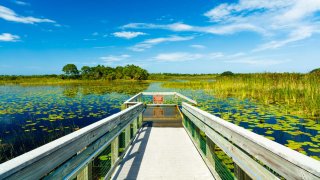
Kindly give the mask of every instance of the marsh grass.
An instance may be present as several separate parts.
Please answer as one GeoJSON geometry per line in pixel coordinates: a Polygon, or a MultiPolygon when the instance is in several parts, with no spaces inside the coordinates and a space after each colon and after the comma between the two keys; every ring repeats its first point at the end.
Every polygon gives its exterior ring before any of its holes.
{"type": "Polygon", "coordinates": [[[11,79],[0,78],[0,85],[23,85],[27,86],[32,85],[72,85],[77,84],[81,85],[86,84],[101,84],[103,85],[113,83],[128,83],[141,82],[137,80],[113,80],[111,81],[106,79],[94,80],[73,79],[62,79],[58,77],[44,77],[38,76],[40,77],[35,77],[29,76],[31,77],[19,77],[11,79]]]}
{"type": "Polygon", "coordinates": [[[240,74],[232,76],[217,76],[214,81],[201,81],[177,82],[166,82],[162,85],[167,88],[176,88],[203,89],[208,93],[220,98],[225,98],[234,97],[242,100],[245,99],[249,99],[265,105],[276,105],[281,107],[286,113],[311,118],[320,118],[320,76],[316,74],[275,73],[264,73],[260,74],[240,74]]]}

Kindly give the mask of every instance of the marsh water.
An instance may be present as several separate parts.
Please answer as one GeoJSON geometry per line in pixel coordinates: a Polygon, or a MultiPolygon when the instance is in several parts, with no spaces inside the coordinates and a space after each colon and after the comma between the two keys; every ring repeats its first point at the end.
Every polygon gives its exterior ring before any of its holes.
{"type": "Polygon", "coordinates": [[[320,126],[319,119],[306,119],[288,114],[288,112],[283,112],[276,105],[270,106],[264,106],[249,100],[238,100],[234,98],[229,98],[219,99],[200,90],[196,90],[167,88],[163,88],[160,83],[127,83],[91,84],[86,84],[55,86],[34,86],[4,85],[0,86],[0,161],[3,162],[65,135],[120,111],[122,103],[131,96],[141,91],[176,91],[196,100],[199,104],[200,108],[224,119],[277,142],[295,150],[319,160],[320,158],[320,126]]]}

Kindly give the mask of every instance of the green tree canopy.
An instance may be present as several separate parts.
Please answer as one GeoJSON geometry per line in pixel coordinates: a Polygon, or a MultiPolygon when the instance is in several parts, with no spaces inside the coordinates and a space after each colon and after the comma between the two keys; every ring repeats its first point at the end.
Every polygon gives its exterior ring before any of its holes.
{"type": "Polygon", "coordinates": [[[320,68],[316,68],[318,69],[315,69],[311,71],[310,70],[310,74],[316,74],[320,75],[320,68]]]}
{"type": "Polygon", "coordinates": [[[234,75],[234,73],[230,71],[226,71],[222,73],[221,76],[230,76],[234,75]]]}
{"type": "Polygon", "coordinates": [[[144,80],[148,79],[149,74],[146,70],[141,68],[141,67],[133,65],[128,65],[124,67],[120,66],[118,66],[115,68],[110,67],[101,65],[98,65],[94,67],[84,66],[81,69],[81,78],[84,79],[105,79],[109,80],[120,79],[144,80]]]}
{"type": "Polygon", "coordinates": [[[64,66],[62,70],[65,74],[65,75],[70,76],[68,77],[74,76],[74,77],[79,75],[79,72],[76,65],[72,64],[68,64],[64,66]]]}

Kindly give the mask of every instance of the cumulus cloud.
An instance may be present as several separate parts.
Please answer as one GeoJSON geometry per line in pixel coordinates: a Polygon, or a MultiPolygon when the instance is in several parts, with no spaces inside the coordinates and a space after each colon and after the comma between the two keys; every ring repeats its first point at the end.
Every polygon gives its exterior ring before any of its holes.
{"type": "Polygon", "coordinates": [[[187,37],[179,36],[168,36],[170,37],[165,37],[150,39],[148,39],[129,48],[130,49],[133,51],[138,51],[136,52],[144,51],[146,49],[152,48],[154,46],[161,43],[168,42],[185,41],[190,40],[194,38],[193,36],[185,36],[187,37]]]}
{"type": "Polygon", "coordinates": [[[21,16],[17,14],[12,10],[6,7],[0,5],[0,18],[4,19],[5,20],[15,22],[29,24],[42,23],[46,22],[47,23],[55,23],[55,21],[48,19],[41,18],[37,18],[29,16],[28,17],[22,16],[21,16]]]}
{"type": "Polygon", "coordinates": [[[269,37],[270,41],[255,49],[260,51],[270,49],[275,49],[286,45],[293,42],[302,40],[310,37],[315,33],[319,33],[318,29],[320,28],[319,23],[319,19],[314,17],[320,10],[320,0],[310,0],[306,1],[298,0],[276,0],[272,1],[250,0],[241,0],[237,3],[233,3],[229,4],[225,3],[214,8],[204,14],[206,16],[213,22],[225,25],[236,25],[245,23],[252,26],[252,28],[258,28],[264,31],[269,37]]]}
{"type": "Polygon", "coordinates": [[[204,16],[208,17],[212,24],[205,26],[196,26],[187,24],[180,22],[169,24],[132,23],[123,26],[124,29],[164,29],[177,32],[194,32],[207,33],[219,35],[224,35],[233,34],[239,32],[248,31],[255,32],[264,36],[267,42],[256,49],[265,50],[279,48],[293,42],[300,41],[310,37],[314,34],[320,32],[320,20],[317,16],[320,11],[320,0],[310,0],[306,1],[300,0],[274,0],[270,1],[254,0],[240,0],[235,3],[224,3],[219,5],[204,13],[204,16]]]}
{"type": "Polygon", "coordinates": [[[112,34],[116,37],[128,39],[131,39],[142,35],[146,35],[146,33],[140,32],[133,32],[127,31],[123,31],[121,32],[116,32],[112,34]]]}
{"type": "Polygon", "coordinates": [[[10,34],[11,33],[4,33],[0,34],[0,41],[10,42],[14,42],[19,40],[21,38],[19,36],[10,34]]]}

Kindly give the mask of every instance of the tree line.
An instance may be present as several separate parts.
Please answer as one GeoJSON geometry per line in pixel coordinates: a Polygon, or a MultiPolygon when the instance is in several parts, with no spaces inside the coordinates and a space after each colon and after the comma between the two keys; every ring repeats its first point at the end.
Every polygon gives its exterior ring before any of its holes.
{"type": "Polygon", "coordinates": [[[148,79],[149,75],[148,71],[138,66],[133,65],[119,66],[118,66],[114,68],[106,66],[101,65],[93,66],[95,67],[83,66],[79,71],[76,65],[72,64],[67,64],[61,69],[64,73],[63,77],[61,78],[68,79],[66,78],[73,79],[79,79],[96,80],[100,79],[111,80],[119,79],[140,80],[144,80],[148,79]]]}

